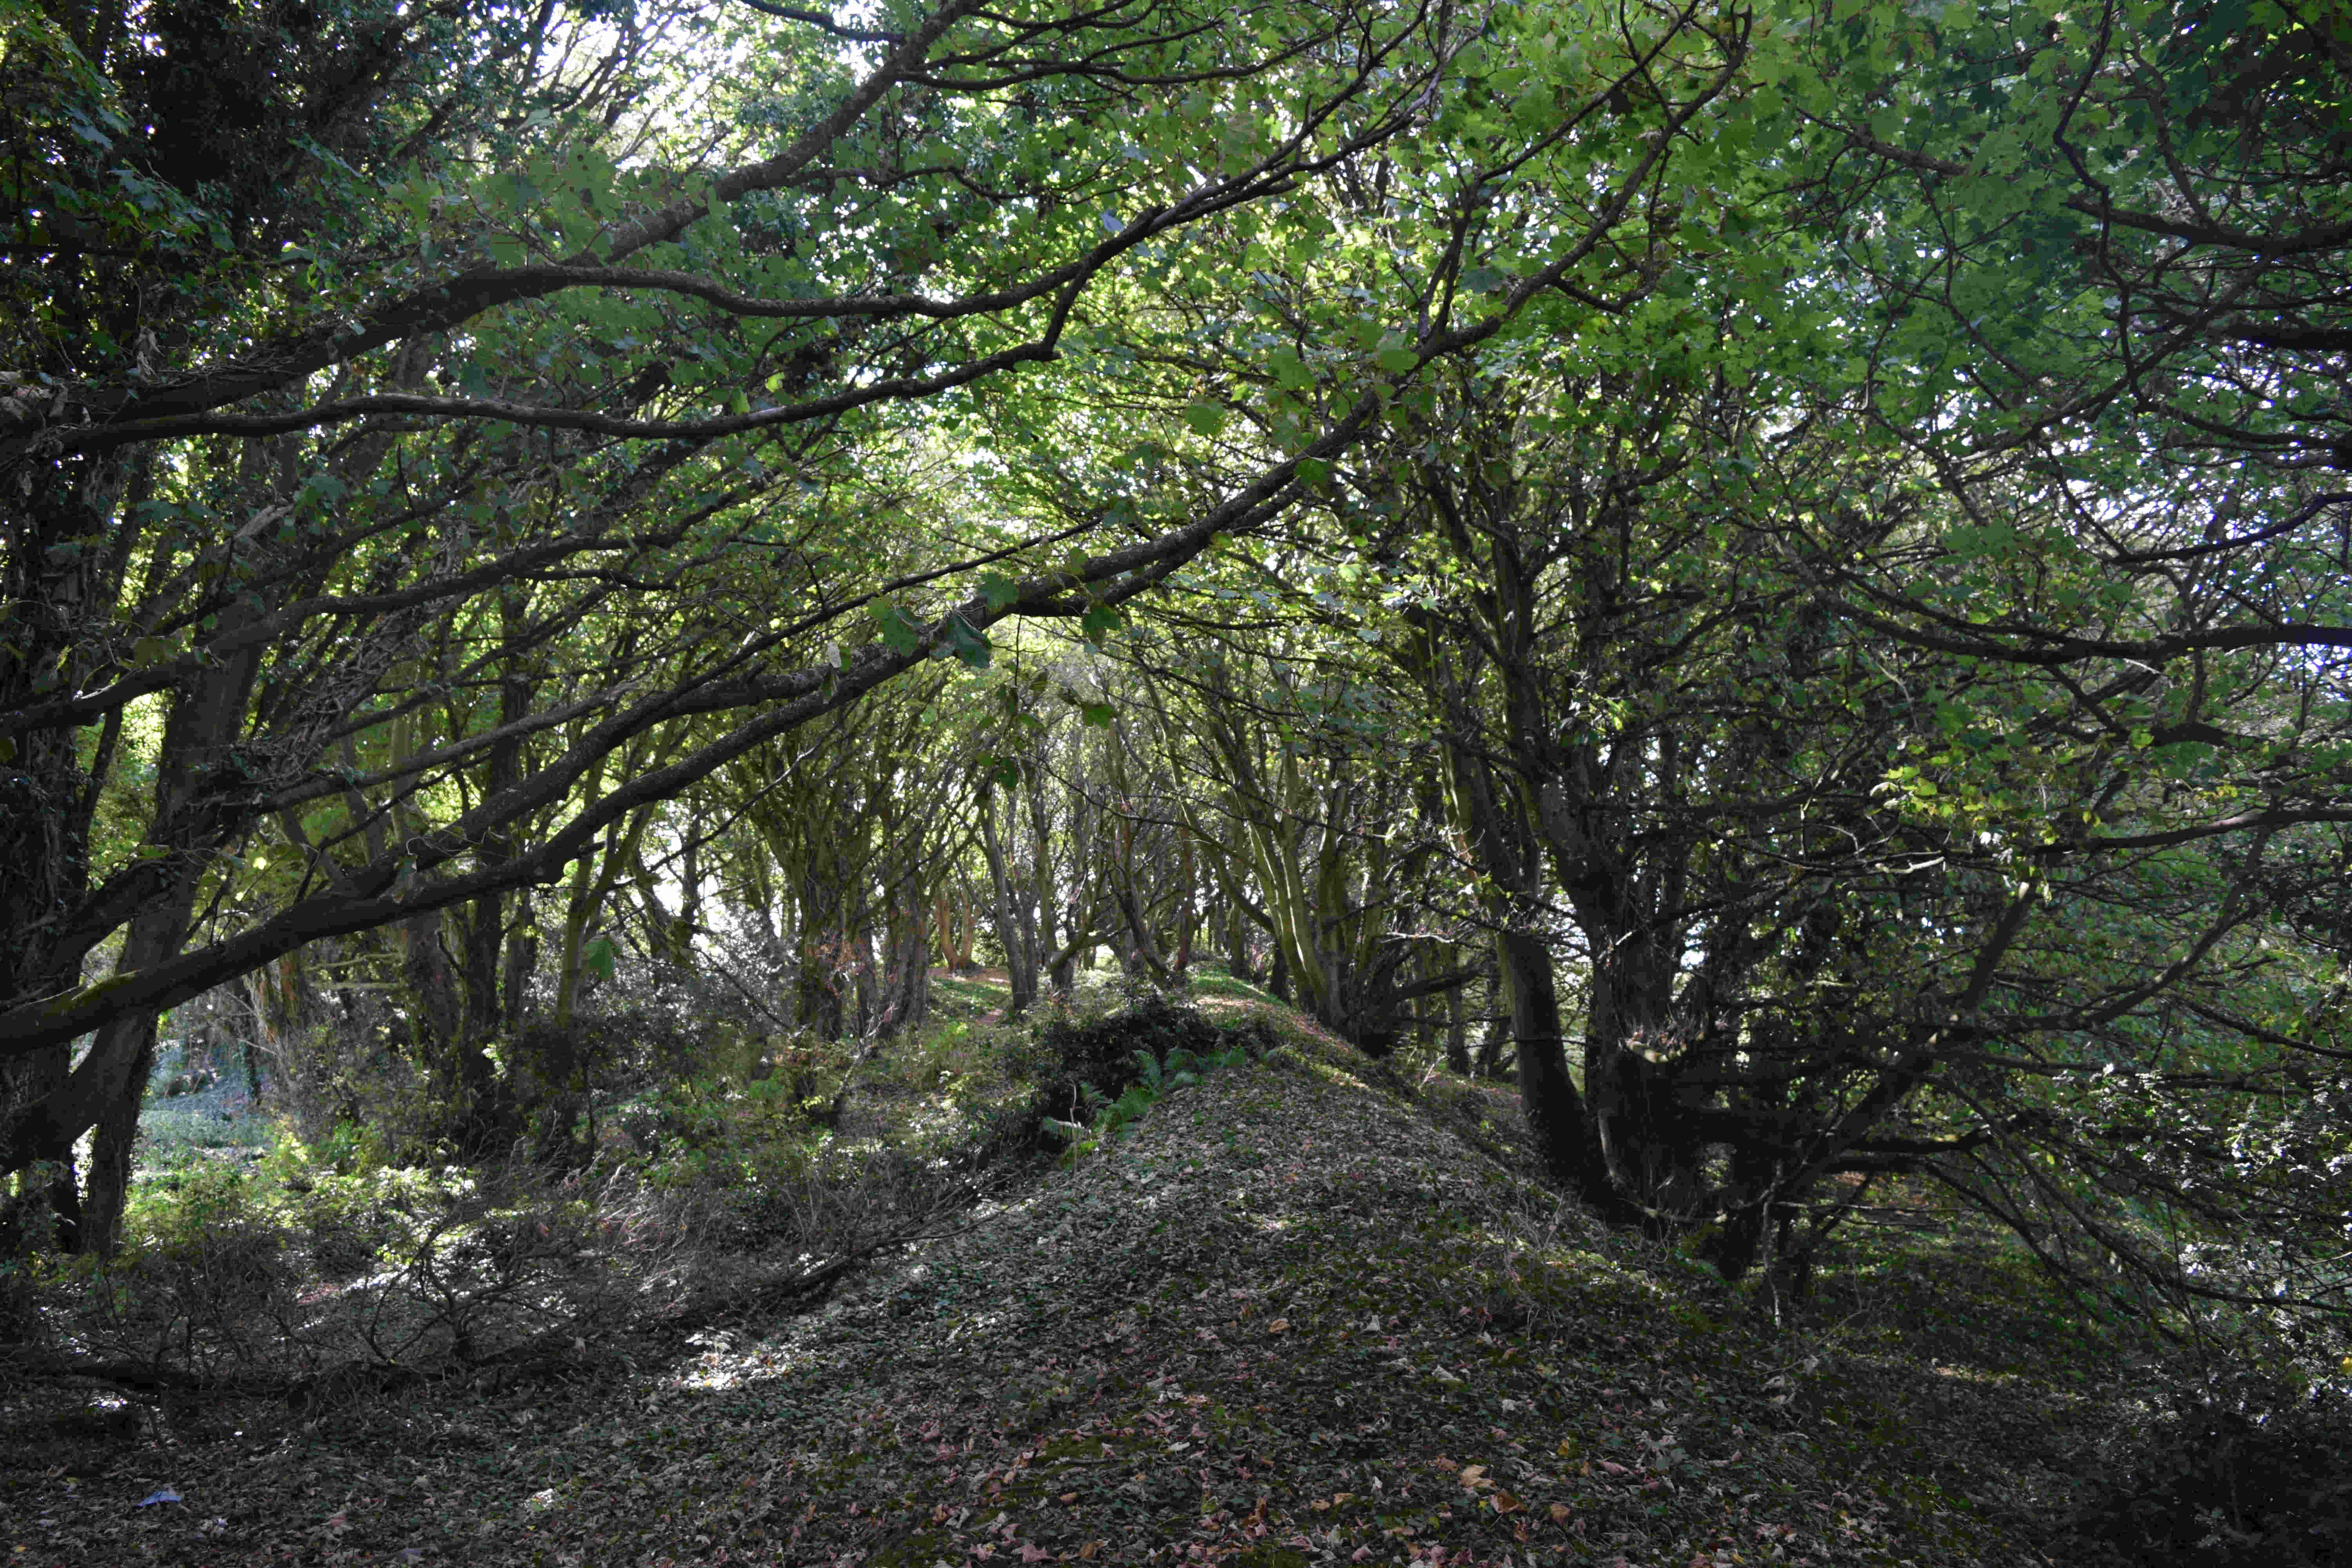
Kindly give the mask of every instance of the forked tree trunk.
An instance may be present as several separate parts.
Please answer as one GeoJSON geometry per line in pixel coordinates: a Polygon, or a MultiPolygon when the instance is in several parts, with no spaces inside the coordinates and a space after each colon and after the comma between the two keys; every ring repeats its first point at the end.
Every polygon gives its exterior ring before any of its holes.
{"type": "Polygon", "coordinates": [[[1234,979],[1253,984],[1256,978],[1250,954],[1250,925],[1240,898],[1234,897],[1226,900],[1226,921],[1225,942],[1229,972],[1234,979]]]}
{"type": "Polygon", "coordinates": [[[1545,1168],[1553,1180],[1591,1205],[1606,1218],[1625,1220],[1635,1211],[1612,1187],[1580,1095],[1568,1069],[1550,951],[1539,934],[1519,930],[1506,930],[1496,934],[1496,958],[1510,1006],[1518,1085],[1523,1112],[1545,1168]]]}
{"type": "Polygon", "coordinates": [[[995,826],[993,792],[984,793],[978,802],[983,855],[989,868],[994,892],[997,937],[1006,957],[1010,994],[1008,1011],[1018,1015],[1035,1002],[1038,989],[1037,958],[1033,931],[1016,910],[1014,891],[995,826]]]}
{"type": "MultiPolygon", "coordinates": [[[[109,1253],[116,1245],[131,1173],[131,1152],[155,1047],[156,1016],[150,1014],[117,1020],[100,1029],[83,1059],[11,1129],[10,1168],[21,1168],[22,1157],[70,1160],[71,1144],[87,1130],[96,1129],[89,1213],[79,1215],[76,1245],[83,1251],[109,1253]]],[[[157,759],[152,834],[157,843],[203,842],[205,790],[236,787],[248,772],[233,752],[261,655],[255,646],[210,665],[194,686],[181,689],[169,714],[157,759]]],[[[161,865],[167,882],[129,925],[115,972],[132,973],[177,955],[187,933],[205,860],[195,854],[167,857],[161,865]]],[[[257,605],[234,596],[219,616],[220,630],[228,635],[264,613],[257,605]]]]}

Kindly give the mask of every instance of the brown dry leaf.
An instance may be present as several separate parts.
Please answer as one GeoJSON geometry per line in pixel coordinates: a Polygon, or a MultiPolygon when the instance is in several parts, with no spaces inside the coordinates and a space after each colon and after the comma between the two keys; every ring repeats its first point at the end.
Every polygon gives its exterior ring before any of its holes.
{"type": "Polygon", "coordinates": [[[1567,1506],[1558,1502],[1553,1502],[1549,1507],[1549,1513],[1554,1522],[1564,1526],[1571,1516],[1571,1511],[1567,1506]]]}
{"type": "Polygon", "coordinates": [[[1290,1328],[1290,1324],[1287,1319],[1278,1318],[1270,1322],[1267,1327],[1268,1332],[1276,1334],[1286,1331],[1290,1328]]]}

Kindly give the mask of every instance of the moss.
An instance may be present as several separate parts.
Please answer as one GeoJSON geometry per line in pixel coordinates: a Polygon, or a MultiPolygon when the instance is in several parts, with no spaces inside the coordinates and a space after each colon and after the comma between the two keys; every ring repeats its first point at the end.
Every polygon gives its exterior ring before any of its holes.
{"type": "Polygon", "coordinates": [[[1307,1568],[1309,1559],[1293,1548],[1265,1543],[1258,1543],[1241,1552],[1222,1560],[1234,1568],[1307,1568]]]}
{"type": "Polygon", "coordinates": [[[961,1553],[948,1535],[936,1529],[923,1528],[877,1547],[866,1560],[871,1568],[925,1568],[942,1558],[952,1558],[961,1553]]]}

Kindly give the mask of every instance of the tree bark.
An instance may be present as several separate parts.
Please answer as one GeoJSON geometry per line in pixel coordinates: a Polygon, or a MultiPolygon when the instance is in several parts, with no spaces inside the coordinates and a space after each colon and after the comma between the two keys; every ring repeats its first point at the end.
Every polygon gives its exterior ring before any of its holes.
{"type": "Polygon", "coordinates": [[[997,936],[1006,958],[1010,994],[1008,1012],[1016,1016],[1034,1004],[1037,995],[1036,957],[1033,934],[1016,912],[1013,883],[1006,866],[995,826],[993,791],[983,792],[977,804],[983,855],[990,870],[995,896],[997,936]]]}
{"type": "MultiPolygon", "coordinates": [[[[1468,1046],[1466,986],[1456,986],[1446,992],[1445,1055],[1449,1070],[1460,1076],[1468,1077],[1473,1069],[1468,1046]]],[[[1459,966],[1463,959],[1460,948],[1449,945],[1444,952],[1454,965],[1459,966]]]]}
{"type": "MultiPolygon", "coordinates": [[[[131,1173],[131,1152],[154,1051],[157,1015],[152,1008],[114,1017],[97,1030],[90,1048],[69,1074],[61,1075],[37,1104],[21,1109],[8,1132],[9,1170],[43,1159],[70,1163],[72,1146],[83,1131],[98,1127],[89,1210],[78,1215],[77,1247],[82,1251],[110,1253],[116,1245],[131,1173]]],[[[220,660],[176,694],[159,749],[150,836],[157,844],[203,843],[216,798],[235,795],[247,782],[247,769],[234,751],[262,653],[256,645],[220,660]]],[[[134,974],[177,955],[187,935],[205,863],[199,856],[182,854],[159,860],[159,889],[130,921],[115,973],[134,974]]],[[[231,595],[219,614],[221,630],[230,634],[262,612],[241,596],[231,595]]]]}

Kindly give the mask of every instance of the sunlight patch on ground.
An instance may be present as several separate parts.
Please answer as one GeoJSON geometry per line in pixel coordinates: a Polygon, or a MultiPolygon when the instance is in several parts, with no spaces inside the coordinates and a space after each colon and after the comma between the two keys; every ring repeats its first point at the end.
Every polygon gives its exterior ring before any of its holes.
{"type": "Polygon", "coordinates": [[[815,1358],[803,1347],[791,1342],[761,1341],[740,1345],[735,1335],[724,1330],[709,1330],[689,1336],[688,1342],[700,1352],[692,1361],[685,1363],[670,1381],[671,1387],[684,1392],[710,1393],[729,1391],[792,1375],[812,1364],[815,1358]]]}

